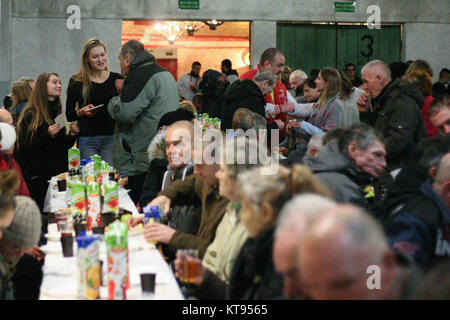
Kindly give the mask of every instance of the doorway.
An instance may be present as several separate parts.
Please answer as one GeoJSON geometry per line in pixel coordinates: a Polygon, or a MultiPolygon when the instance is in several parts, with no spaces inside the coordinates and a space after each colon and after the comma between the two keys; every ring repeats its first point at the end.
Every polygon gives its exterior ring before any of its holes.
{"type": "Polygon", "coordinates": [[[135,39],[142,42],[147,50],[155,56],[157,63],[170,71],[177,81],[184,74],[190,73],[193,61],[201,62],[201,74],[209,68],[221,72],[221,61],[225,59],[231,60],[233,68],[240,74],[249,70],[250,61],[249,57],[250,47],[250,22],[243,22],[215,21],[216,25],[211,27],[212,20],[207,22],[199,21],[123,21],[122,28],[122,44],[131,39],[135,39]],[[196,30],[188,31],[189,26],[196,30]]]}
{"type": "Polygon", "coordinates": [[[344,71],[346,63],[354,63],[358,72],[368,62],[377,58],[388,64],[394,62],[401,61],[401,49],[402,45],[401,30],[401,25],[382,25],[380,29],[369,30],[365,25],[327,23],[313,24],[279,23],[277,27],[277,47],[285,54],[286,62],[293,70],[302,68],[308,75],[312,69],[320,69],[328,65],[344,71]]]}

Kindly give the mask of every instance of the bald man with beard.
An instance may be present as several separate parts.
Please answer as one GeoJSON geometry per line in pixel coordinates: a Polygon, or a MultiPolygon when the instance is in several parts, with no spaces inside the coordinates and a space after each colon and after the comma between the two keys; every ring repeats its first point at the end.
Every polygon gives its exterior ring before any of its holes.
{"type": "Polygon", "coordinates": [[[297,262],[297,266],[300,272],[302,285],[306,292],[314,300],[368,300],[403,299],[407,298],[414,288],[411,278],[414,273],[408,268],[401,266],[396,256],[388,246],[383,231],[377,222],[366,213],[357,207],[345,204],[325,210],[305,233],[301,240],[297,262]]]}

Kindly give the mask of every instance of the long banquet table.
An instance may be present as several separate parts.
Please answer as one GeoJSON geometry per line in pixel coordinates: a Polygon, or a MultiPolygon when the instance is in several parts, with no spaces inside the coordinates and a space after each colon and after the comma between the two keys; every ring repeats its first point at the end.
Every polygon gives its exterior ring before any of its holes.
{"type": "MultiPolygon", "coordinates": [[[[130,232],[128,237],[129,255],[129,265],[130,287],[127,291],[127,299],[134,300],[148,300],[152,299],[163,300],[182,300],[183,296],[173,274],[168,265],[154,245],[146,242],[141,228],[130,232]],[[156,273],[155,295],[141,294],[140,273],[156,273]]],[[[77,295],[77,274],[76,241],[74,245],[74,257],[63,257],[61,244],[58,238],[49,236],[46,244],[40,248],[46,255],[43,271],[44,275],[40,295],[40,300],[70,300],[81,299],[77,295]]],[[[58,209],[66,207],[65,194],[55,189],[56,180],[52,180],[49,184],[45,205],[48,212],[53,212],[58,209]]],[[[106,247],[104,241],[100,243],[100,260],[104,261],[102,271],[104,284],[100,289],[100,299],[107,299],[107,266],[106,247]]],[[[120,188],[119,193],[119,207],[132,211],[134,216],[139,214],[125,189],[120,188]]]]}

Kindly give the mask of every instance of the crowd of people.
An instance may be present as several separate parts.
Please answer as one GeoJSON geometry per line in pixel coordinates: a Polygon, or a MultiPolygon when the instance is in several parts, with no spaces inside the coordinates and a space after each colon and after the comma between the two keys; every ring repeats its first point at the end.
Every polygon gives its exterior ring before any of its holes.
{"type": "MultiPolygon", "coordinates": [[[[81,51],[81,67],[68,81],[65,109],[61,100],[62,84],[57,72],[44,72],[37,79],[23,78],[13,84],[0,112],[0,299],[38,299],[45,256],[38,247],[45,243],[48,222],[44,204],[49,179],[67,170],[68,150],[75,145],[80,149],[82,160],[98,153],[126,179],[130,197],[141,213],[145,207],[156,205],[162,208],[164,219],[144,226],[145,239],[157,242],[174,271],[187,298],[214,299],[449,299],[450,215],[450,128],[449,69],[441,69],[438,83],[432,84],[433,71],[425,60],[387,64],[379,60],[370,61],[361,68],[361,77],[353,63],[348,63],[343,71],[327,66],[307,72],[286,67],[284,54],[274,47],[263,51],[258,65],[239,76],[229,59],[221,60],[221,71],[209,69],[200,76],[201,62],[193,61],[191,72],[175,80],[137,40],[131,40],[122,45],[119,56],[120,73],[111,72],[106,45],[98,39],[90,39],[81,51]],[[202,130],[200,113],[221,119],[220,130],[210,128],[197,139],[196,133],[202,130]],[[181,266],[186,261],[197,264],[201,271],[193,283],[184,283],[185,271],[181,266]],[[61,128],[55,119],[65,112],[69,124],[61,128]],[[179,249],[198,249],[198,258],[181,253],[179,249]],[[211,149],[211,135],[221,147],[211,149]]],[[[144,221],[143,215],[127,220],[131,229],[144,221]]]]}

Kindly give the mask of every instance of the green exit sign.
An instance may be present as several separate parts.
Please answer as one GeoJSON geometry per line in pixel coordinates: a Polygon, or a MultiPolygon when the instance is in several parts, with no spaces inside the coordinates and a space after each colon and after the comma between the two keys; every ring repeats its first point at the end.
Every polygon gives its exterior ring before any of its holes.
{"type": "Polygon", "coordinates": [[[337,12],[355,12],[355,2],[334,2],[334,11],[337,12]]]}
{"type": "Polygon", "coordinates": [[[178,0],[178,9],[185,10],[199,10],[200,6],[200,0],[178,0]]]}

